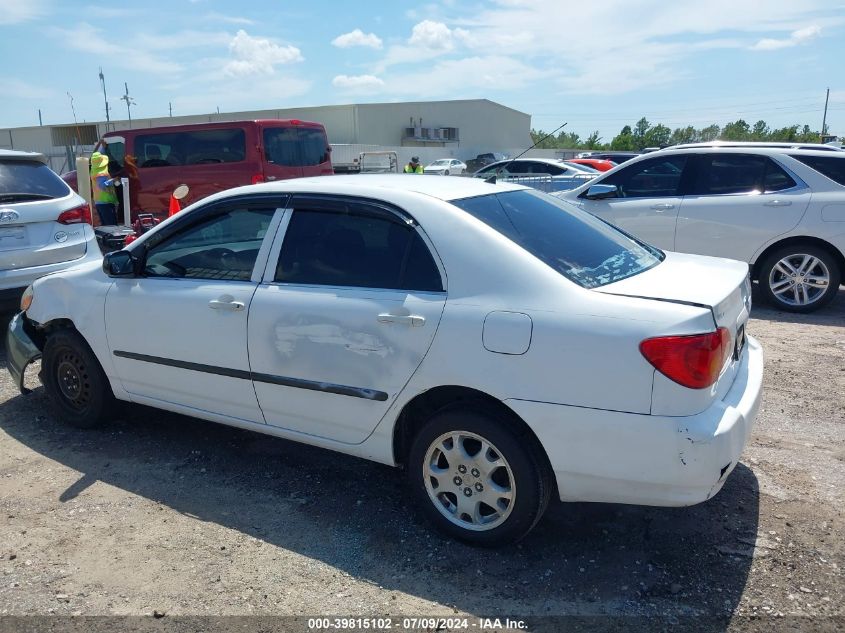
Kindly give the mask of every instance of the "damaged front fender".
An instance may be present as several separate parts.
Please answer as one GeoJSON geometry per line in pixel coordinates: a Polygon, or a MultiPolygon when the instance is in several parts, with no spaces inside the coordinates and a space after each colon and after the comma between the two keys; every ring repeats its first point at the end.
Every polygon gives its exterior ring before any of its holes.
{"type": "Polygon", "coordinates": [[[21,312],[15,315],[9,325],[6,335],[6,345],[7,367],[12,377],[22,394],[26,394],[31,391],[24,387],[24,375],[26,367],[31,363],[41,358],[41,351],[33,341],[26,331],[26,324],[27,320],[25,314],[21,312]]]}

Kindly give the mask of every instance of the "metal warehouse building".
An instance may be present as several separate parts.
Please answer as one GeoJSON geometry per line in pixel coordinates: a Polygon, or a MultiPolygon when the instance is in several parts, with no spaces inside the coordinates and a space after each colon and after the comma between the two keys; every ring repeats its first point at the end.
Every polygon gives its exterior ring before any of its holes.
{"type": "MultiPolygon", "coordinates": [[[[350,150],[384,148],[398,151],[400,160],[405,161],[413,154],[420,156],[423,162],[443,157],[470,158],[482,152],[518,153],[530,145],[530,115],[485,99],[358,104],[265,110],[131,120],[132,129],[193,123],[258,119],[300,119],[320,122],[325,125],[330,141],[334,146],[351,145],[350,150]]],[[[98,139],[107,131],[129,129],[129,121],[118,121],[11,128],[0,128],[0,148],[39,151],[49,156],[53,169],[60,173],[73,168],[73,157],[83,151],[90,151],[98,139]]]]}

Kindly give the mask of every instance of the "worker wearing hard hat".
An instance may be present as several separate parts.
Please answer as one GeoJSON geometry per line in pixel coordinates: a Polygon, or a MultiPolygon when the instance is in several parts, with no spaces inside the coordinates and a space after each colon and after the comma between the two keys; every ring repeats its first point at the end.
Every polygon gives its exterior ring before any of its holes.
{"type": "Polygon", "coordinates": [[[420,162],[419,157],[413,156],[408,164],[404,168],[404,173],[411,174],[424,174],[423,168],[420,162]]]}
{"type": "Polygon", "coordinates": [[[91,155],[90,164],[93,200],[101,225],[117,225],[116,207],[118,200],[112,180],[108,170],[109,156],[96,151],[91,155]]]}

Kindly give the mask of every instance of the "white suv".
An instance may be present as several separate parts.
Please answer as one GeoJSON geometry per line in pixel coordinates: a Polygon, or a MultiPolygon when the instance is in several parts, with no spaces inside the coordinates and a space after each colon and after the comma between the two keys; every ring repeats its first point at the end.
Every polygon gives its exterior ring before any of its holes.
{"type": "Polygon", "coordinates": [[[845,153],[837,150],[798,149],[747,144],[735,146],[713,144],[670,148],[638,157],[573,190],[554,194],[663,249],[737,259],[751,263],[752,276],[759,281],[763,298],[782,310],[810,313],[830,302],[838,291],[845,267],[845,153]]]}
{"type": "Polygon", "coordinates": [[[44,154],[0,149],[0,309],[16,307],[24,289],[41,276],[77,264],[102,258],[90,221],[90,211],[84,199],[72,191],[66,183],[48,167],[44,154]]]}

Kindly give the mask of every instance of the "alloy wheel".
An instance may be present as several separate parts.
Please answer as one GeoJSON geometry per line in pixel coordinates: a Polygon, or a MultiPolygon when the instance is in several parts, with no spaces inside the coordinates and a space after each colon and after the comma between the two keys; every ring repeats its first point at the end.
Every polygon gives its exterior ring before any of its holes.
{"type": "Polygon", "coordinates": [[[464,431],[453,431],[440,436],[429,445],[423,465],[423,474],[426,489],[430,499],[441,514],[454,524],[462,528],[475,531],[492,530],[505,522],[513,509],[516,492],[513,471],[501,452],[489,441],[477,434],[464,431]]]}
{"type": "Polygon", "coordinates": [[[779,260],[770,271],[768,283],[772,293],[776,299],[788,305],[795,306],[805,306],[815,303],[827,292],[830,284],[830,271],[822,260],[812,255],[799,253],[786,256],[779,260]]]}

